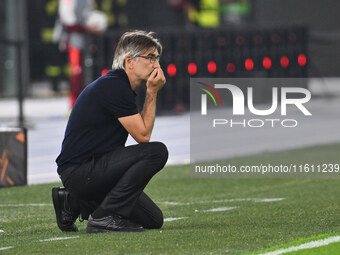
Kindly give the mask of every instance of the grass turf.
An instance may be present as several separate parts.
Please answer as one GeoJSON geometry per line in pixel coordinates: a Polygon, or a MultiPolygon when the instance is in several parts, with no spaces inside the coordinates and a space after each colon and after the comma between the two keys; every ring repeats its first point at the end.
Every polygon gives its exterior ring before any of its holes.
{"type": "MultiPolygon", "coordinates": [[[[0,189],[0,230],[4,231],[0,236],[0,254],[195,254],[240,254],[257,252],[272,247],[315,236],[340,232],[340,191],[339,187],[340,179],[309,179],[305,178],[291,179],[237,179],[215,178],[190,178],[190,165],[167,167],[152,180],[145,190],[159,205],[163,211],[165,218],[174,217],[189,217],[185,219],[165,223],[161,230],[148,230],[143,233],[111,233],[90,235],[85,233],[86,222],[77,222],[80,231],[76,233],[63,233],[57,228],[51,198],[51,188],[57,184],[35,185],[0,189]],[[238,199],[241,198],[285,198],[285,200],[274,202],[257,202],[249,200],[224,202],[215,200],[238,199]],[[205,213],[201,211],[220,207],[238,207],[229,211],[205,213]],[[40,242],[39,240],[57,237],[75,237],[74,239],[40,242]],[[47,205],[35,206],[13,206],[7,204],[35,204],[47,203],[47,205]],[[166,201],[183,203],[174,206],[163,202],[166,201]],[[1,247],[14,246],[4,251],[1,247]]],[[[237,158],[227,161],[237,165],[255,162],[259,162],[264,158],[273,164],[284,161],[291,162],[339,162],[340,143],[302,149],[237,158]]],[[[329,248],[339,247],[337,243],[329,248]]]]}

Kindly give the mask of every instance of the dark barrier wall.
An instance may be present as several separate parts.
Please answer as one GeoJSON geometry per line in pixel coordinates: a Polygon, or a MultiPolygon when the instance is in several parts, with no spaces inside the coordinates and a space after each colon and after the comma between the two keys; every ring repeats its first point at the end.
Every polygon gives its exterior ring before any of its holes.
{"type": "Polygon", "coordinates": [[[274,0],[257,0],[253,2],[253,12],[254,22],[259,23],[293,24],[302,23],[309,28],[310,32],[309,37],[309,51],[310,65],[309,76],[315,77],[326,76],[340,76],[340,14],[340,1],[328,0],[274,0]]]}
{"type": "MultiPolygon", "coordinates": [[[[330,33],[329,40],[321,42],[315,38],[314,33],[310,33],[311,40],[308,43],[311,68],[309,76],[340,76],[340,72],[337,67],[340,65],[340,33],[335,39],[331,31],[338,31],[340,27],[340,17],[339,13],[340,7],[340,1],[328,0],[274,0],[251,0],[252,12],[248,25],[261,24],[272,24],[287,25],[304,24],[313,31],[320,31],[330,33]]],[[[32,81],[48,79],[46,72],[51,61],[59,62],[52,65],[63,67],[66,61],[66,57],[60,56],[56,45],[47,45],[42,42],[42,37],[47,37],[51,35],[51,31],[45,28],[53,29],[54,16],[47,17],[47,10],[54,10],[56,14],[56,7],[57,0],[30,0],[27,6],[28,16],[29,36],[30,58],[30,77],[32,81]]],[[[164,30],[170,26],[182,29],[185,25],[185,15],[178,9],[172,8],[168,5],[168,1],[157,1],[156,5],[154,0],[127,0],[127,21],[125,25],[125,30],[133,29],[137,28],[141,29],[152,30],[159,29],[164,30]]],[[[3,8],[2,4],[5,0],[0,0],[0,13],[3,8]]],[[[59,78],[67,79],[64,74],[59,78]]],[[[117,0],[111,0],[115,3],[121,2],[117,0]]],[[[114,11],[118,7],[114,5],[114,11]]],[[[322,34],[319,38],[325,38],[322,34]]],[[[3,18],[0,14],[0,20],[3,18]]],[[[230,27],[224,27],[226,30],[230,27]]],[[[112,30],[116,31],[116,27],[112,30]]]]}
{"type": "Polygon", "coordinates": [[[0,129],[0,187],[5,187],[19,185],[23,185],[27,184],[27,135],[26,130],[22,129],[14,128],[9,129],[0,129]]]}
{"type": "MultiPolygon", "coordinates": [[[[300,26],[286,27],[240,28],[233,30],[225,30],[221,29],[207,30],[198,29],[192,30],[174,30],[156,31],[164,47],[160,63],[166,75],[167,83],[160,95],[158,102],[158,110],[163,111],[182,111],[187,109],[189,105],[189,77],[213,77],[217,78],[230,77],[240,78],[253,77],[307,77],[308,60],[307,39],[307,28],[300,26]]],[[[114,33],[106,33],[101,37],[94,37],[92,51],[93,64],[91,72],[96,76],[100,75],[102,70],[111,68],[114,50],[122,33],[116,32],[114,33]]],[[[140,89],[138,101],[141,109],[144,96],[144,91],[140,89]]]]}

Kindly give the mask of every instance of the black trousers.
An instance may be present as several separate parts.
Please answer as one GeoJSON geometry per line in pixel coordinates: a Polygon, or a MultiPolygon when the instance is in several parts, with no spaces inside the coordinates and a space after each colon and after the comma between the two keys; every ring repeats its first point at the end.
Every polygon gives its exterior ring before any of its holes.
{"type": "Polygon", "coordinates": [[[72,204],[79,203],[83,219],[100,206],[104,210],[130,219],[146,228],[160,228],[163,223],[163,215],[160,209],[143,191],[145,187],[153,176],[163,168],[168,158],[168,151],[165,145],[159,142],[149,142],[120,148],[105,154],[98,158],[94,158],[79,165],[72,166],[63,171],[61,175],[61,179],[65,187],[70,193],[72,204]]]}

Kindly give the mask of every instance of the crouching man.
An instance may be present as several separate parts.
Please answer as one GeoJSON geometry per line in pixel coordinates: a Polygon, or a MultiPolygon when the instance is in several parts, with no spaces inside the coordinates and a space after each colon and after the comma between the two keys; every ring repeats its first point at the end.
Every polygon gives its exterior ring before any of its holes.
{"type": "Polygon", "coordinates": [[[75,222],[81,212],[82,219],[88,219],[86,231],[90,233],[122,231],[138,232],[148,228],[160,228],[163,223],[163,216],[161,210],[143,191],[151,178],[165,166],[168,158],[168,152],[166,146],[160,142],[149,142],[153,128],[155,117],[157,93],[162,88],[166,81],[159,63],[162,47],[160,43],[151,32],[138,31],[123,33],[116,48],[112,68],[107,74],[99,78],[86,87],[77,100],[71,114],[67,125],[60,155],[56,160],[58,167],[57,171],[65,188],[54,187],[51,192],[56,215],[58,227],[63,231],[78,231],[75,222]],[[135,89],[146,81],[146,94],[143,112],[139,115],[135,101],[135,89]],[[137,141],[138,145],[125,146],[128,133],[137,141]]]}

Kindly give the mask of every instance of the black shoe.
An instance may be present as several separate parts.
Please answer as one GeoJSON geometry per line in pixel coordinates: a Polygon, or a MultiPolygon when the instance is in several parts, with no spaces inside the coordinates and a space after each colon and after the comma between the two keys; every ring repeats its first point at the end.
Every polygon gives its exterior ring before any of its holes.
{"type": "Polygon", "coordinates": [[[117,215],[102,217],[104,218],[96,219],[92,218],[92,215],[90,215],[88,221],[86,231],[88,233],[112,232],[140,232],[144,231],[143,227],[117,215]]]}
{"type": "Polygon", "coordinates": [[[73,232],[78,231],[77,227],[74,223],[77,219],[79,215],[79,213],[73,211],[68,204],[67,197],[69,193],[65,188],[55,187],[53,188],[52,189],[52,198],[56,215],[57,223],[57,224],[61,231],[69,232],[73,232]]]}

